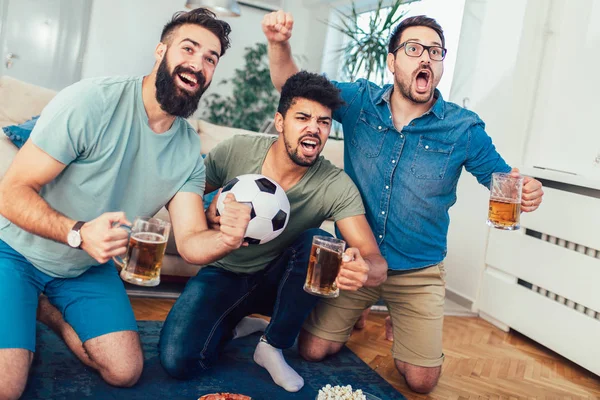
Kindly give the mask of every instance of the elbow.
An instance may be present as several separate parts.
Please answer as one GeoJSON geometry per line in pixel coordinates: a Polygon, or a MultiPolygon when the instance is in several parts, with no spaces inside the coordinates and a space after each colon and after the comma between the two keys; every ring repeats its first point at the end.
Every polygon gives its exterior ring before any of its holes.
{"type": "MultiPolygon", "coordinates": [[[[186,263],[194,265],[204,265],[208,263],[213,260],[209,260],[206,256],[200,255],[201,251],[192,251],[194,250],[189,248],[193,246],[178,245],[177,246],[177,251],[179,255],[186,263]]],[[[197,249],[200,250],[202,249],[197,249]]]]}
{"type": "Polygon", "coordinates": [[[178,241],[175,237],[175,242],[177,253],[186,263],[191,264],[195,264],[194,259],[194,253],[189,250],[189,246],[186,245],[187,238],[183,238],[179,240],[178,241]]]}
{"type": "Polygon", "coordinates": [[[177,251],[179,255],[186,263],[191,264],[202,264],[194,252],[189,250],[189,248],[183,244],[181,244],[177,243],[177,251]]]}

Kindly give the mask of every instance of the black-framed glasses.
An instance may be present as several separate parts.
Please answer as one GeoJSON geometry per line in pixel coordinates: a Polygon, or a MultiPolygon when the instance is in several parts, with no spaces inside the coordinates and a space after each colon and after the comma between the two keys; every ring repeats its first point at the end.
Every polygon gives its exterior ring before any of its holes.
{"type": "Polygon", "coordinates": [[[394,54],[401,48],[404,47],[405,53],[407,56],[414,57],[420,57],[426,49],[427,50],[430,58],[435,61],[442,61],[445,57],[448,50],[440,46],[428,46],[415,42],[410,41],[406,41],[397,46],[391,53],[394,54]]]}

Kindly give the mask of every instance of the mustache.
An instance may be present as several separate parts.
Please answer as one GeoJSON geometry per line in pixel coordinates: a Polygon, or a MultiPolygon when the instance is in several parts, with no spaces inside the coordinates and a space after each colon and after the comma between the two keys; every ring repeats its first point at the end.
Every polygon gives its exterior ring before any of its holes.
{"type": "Polygon", "coordinates": [[[202,72],[203,71],[199,71],[195,72],[192,70],[183,66],[179,65],[179,66],[175,67],[173,73],[173,75],[177,74],[181,74],[184,73],[192,76],[196,79],[199,86],[198,90],[200,90],[205,87],[206,82],[206,78],[202,72]]]}

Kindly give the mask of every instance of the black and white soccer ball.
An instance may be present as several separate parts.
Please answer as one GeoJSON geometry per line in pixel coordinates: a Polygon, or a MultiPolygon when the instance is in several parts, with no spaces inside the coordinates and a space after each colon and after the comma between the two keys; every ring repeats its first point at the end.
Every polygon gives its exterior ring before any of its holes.
{"type": "Polygon", "coordinates": [[[237,202],[248,204],[251,208],[251,218],[244,239],[250,244],[264,244],[279,236],[284,230],[289,220],[290,210],[290,204],[285,192],[275,181],[260,174],[246,174],[234,178],[225,184],[217,200],[217,215],[222,215],[224,208],[224,199],[228,193],[233,193],[237,202]]]}

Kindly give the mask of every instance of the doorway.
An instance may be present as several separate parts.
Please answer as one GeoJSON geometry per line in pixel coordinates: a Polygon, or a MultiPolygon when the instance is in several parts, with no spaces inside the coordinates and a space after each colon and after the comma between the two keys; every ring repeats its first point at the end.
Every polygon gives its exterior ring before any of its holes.
{"type": "Polygon", "coordinates": [[[59,90],[81,79],[82,63],[87,40],[92,0],[0,0],[0,75],[7,75],[23,81],[55,90],[59,90]]]}

